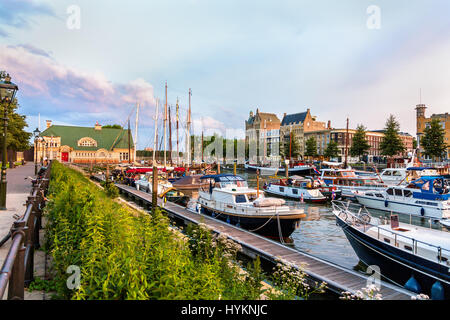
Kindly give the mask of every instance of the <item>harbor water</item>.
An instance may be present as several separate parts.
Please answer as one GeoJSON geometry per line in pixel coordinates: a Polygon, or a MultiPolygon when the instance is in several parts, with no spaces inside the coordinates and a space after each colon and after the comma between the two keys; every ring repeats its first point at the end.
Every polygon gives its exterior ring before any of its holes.
{"type": "MultiPolygon", "coordinates": [[[[361,263],[340,227],[336,225],[335,215],[332,212],[332,207],[330,203],[323,204],[303,203],[299,201],[286,200],[288,205],[303,208],[307,216],[302,220],[299,228],[294,231],[291,237],[295,242],[289,246],[295,249],[302,251],[347,268],[362,272],[365,271],[365,266],[361,263]]],[[[440,224],[420,217],[413,217],[411,222],[413,224],[436,229],[441,229],[440,224]]],[[[248,181],[249,187],[256,187],[256,174],[251,172],[240,171],[236,173],[243,177],[248,181]]],[[[376,210],[369,210],[372,216],[387,219],[389,219],[390,213],[376,210]]],[[[410,223],[410,217],[403,215],[399,215],[400,222],[410,223]]],[[[260,186],[261,190],[264,182],[270,180],[268,177],[261,176],[260,181],[260,186]]],[[[227,170],[224,172],[231,172],[227,170]]]]}

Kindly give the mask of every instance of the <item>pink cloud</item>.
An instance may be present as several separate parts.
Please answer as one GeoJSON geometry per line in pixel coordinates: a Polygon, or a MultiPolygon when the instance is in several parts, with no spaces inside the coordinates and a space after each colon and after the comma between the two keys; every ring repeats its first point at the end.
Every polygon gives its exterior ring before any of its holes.
{"type": "Polygon", "coordinates": [[[85,72],[74,69],[57,62],[49,55],[44,55],[26,46],[0,46],[0,65],[10,73],[14,82],[19,85],[21,95],[30,98],[36,98],[49,100],[61,111],[96,112],[116,112],[139,101],[143,105],[154,106],[155,102],[153,86],[143,79],[137,79],[127,83],[112,83],[101,72],[85,72]]]}

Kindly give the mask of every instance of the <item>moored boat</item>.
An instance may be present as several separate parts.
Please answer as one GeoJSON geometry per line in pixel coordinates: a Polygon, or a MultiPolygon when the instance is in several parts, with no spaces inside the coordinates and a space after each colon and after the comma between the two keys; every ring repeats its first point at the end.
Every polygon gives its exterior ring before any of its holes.
{"type": "MultiPolygon", "coordinates": [[[[135,181],[135,185],[136,189],[150,193],[152,192],[152,173],[146,173],[145,175],[141,175],[140,179],[139,179],[135,181]]],[[[158,178],[158,185],[157,194],[159,195],[163,194],[168,190],[173,188],[172,184],[168,181],[163,179],[158,178]]]]}
{"type": "Polygon", "coordinates": [[[408,290],[429,295],[433,299],[450,299],[450,232],[436,230],[398,222],[398,216],[392,214],[390,224],[384,224],[382,219],[375,218],[358,205],[337,201],[333,201],[333,210],[337,223],[342,229],[348,240],[361,261],[368,266],[377,266],[382,276],[394,283],[404,287],[408,290]]]}
{"type": "Polygon", "coordinates": [[[429,217],[437,219],[450,218],[450,186],[446,180],[442,177],[423,177],[412,182],[408,185],[404,187],[400,186],[396,186],[390,187],[385,190],[371,190],[359,193],[355,195],[357,201],[368,208],[395,212],[410,215],[429,217]]]}
{"type": "Polygon", "coordinates": [[[196,209],[197,211],[245,229],[262,235],[271,238],[285,242],[292,242],[290,236],[295,229],[299,227],[301,219],[305,217],[303,209],[295,208],[285,205],[284,199],[270,198],[265,198],[263,192],[249,188],[246,181],[241,177],[230,174],[205,175],[200,179],[207,182],[208,186],[202,186],[199,192],[196,209]]]}
{"type": "Polygon", "coordinates": [[[324,181],[328,186],[335,186],[342,191],[342,197],[354,198],[357,193],[362,191],[373,190],[383,190],[387,188],[387,185],[381,182],[381,180],[377,177],[373,177],[369,176],[361,177],[356,175],[354,170],[350,169],[322,169],[320,179],[324,181]]]}
{"type": "Polygon", "coordinates": [[[312,180],[297,176],[291,176],[293,177],[281,179],[277,182],[265,184],[263,188],[265,192],[272,195],[284,197],[289,199],[300,200],[308,202],[322,203],[327,201],[327,199],[320,191],[318,187],[314,185],[312,180]]]}
{"type": "MultiPolygon", "coordinates": [[[[261,174],[266,175],[273,174],[282,173],[286,172],[284,167],[271,167],[254,165],[248,164],[246,163],[244,166],[246,170],[251,171],[259,171],[261,174]]],[[[290,174],[295,174],[293,173],[299,174],[310,175],[314,173],[314,168],[313,166],[301,163],[298,163],[288,168],[289,175],[290,174]]]]}

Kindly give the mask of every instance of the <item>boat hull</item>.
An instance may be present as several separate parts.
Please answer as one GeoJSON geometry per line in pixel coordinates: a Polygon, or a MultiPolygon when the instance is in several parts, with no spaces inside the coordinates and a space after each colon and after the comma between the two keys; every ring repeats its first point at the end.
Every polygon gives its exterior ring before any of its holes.
{"type": "MultiPolygon", "coordinates": [[[[293,200],[301,201],[301,196],[295,196],[283,193],[281,193],[275,192],[271,190],[266,189],[264,190],[267,194],[271,194],[270,195],[293,200]]],[[[303,200],[304,202],[315,203],[324,203],[328,201],[327,197],[323,196],[324,197],[311,197],[309,198],[305,196],[304,195],[303,200]]]]}
{"type": "MultiPolygon", "coordinates": [[[[277,173],[283,173],[285,172],[285,168],[264,167],[255,166],[249,165],[245,165],[245,169],[248,171],[252,171],[254,172],[258,170],[261,172],[267,172],[272,174],[277,173]]],[[[305,166],[307,167],[289,168],[287,173],[292,174],[294,173],[299,174],[312,175],[315,171],[310,167],[305,166]]]]}
{"type": "Polygon", "coordinates": [[[356,195],[355,197],[358,202],[359,203],[369,208],[385,211],[405,214],[409,215],[429,217],[437,219],[441,219],[445,214],[445,210],[428,206],[411,204],[407,203],[402,203],[393,199],[383,199],[385,198],[375,199],[362,195],[356,195]]]}
{"type": "MultiPolygon", "coordinates": [[[[350,226],[344,221],[340,217],[336,216],[337,223],[342,229],[355,252],[361,261],[368,266],[373,265],[378,266],[383,277],[396,283],[402,286],[413,276],[421,286],[421,291],[431,297],[431,287],[438,280],[410,268],[424,271],[438,278],[446,281],[450,281],[450,273],[448,273],[448,268],[438,263],[434,263],[421,257],[392,246],[373,238],[350,226]]],[[[445,299],[450,299],[450,285],[441,282],[445,292],[445,299]]]]}
{"type": "Polygon", "coordinates": [[[232,215],[224,212],[220,212],[202,205],[201,208],[201,213],[205,214],[236,226],[272,239],[280,241],[280,237],[286,242],[293,242],[289,237],[300,225],[301,218],[296,217],[290,218],[282,218],[278,219],[275,217],[247,217],[243,215],[232,215]],[[279,230],[281,230],[281,236],[279,231],[279,230]]]}

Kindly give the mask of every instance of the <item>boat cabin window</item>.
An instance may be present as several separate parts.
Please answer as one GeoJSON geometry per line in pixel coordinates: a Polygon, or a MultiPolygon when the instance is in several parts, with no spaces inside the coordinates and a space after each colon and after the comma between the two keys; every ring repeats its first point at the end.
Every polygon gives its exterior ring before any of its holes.
{"type": "Polygon", "coordinates": [[[392,174],[392,176],[397,176],[398,177],[403,175],[398,171],[393,171],[392,174]]]}
{"type": "Polygon", "coordinates": [[[246,203],[247,201],[247,199],[245,195],[243,194],[239,195],[236,195],[235,198],[235,202],[238,203],[246,203]]]}
{"type": "Polygon", "coordinates": [[[400,189],[395,189],[395,196],[403,196],[402,190],[400,189]]]}
{"type": "Polygon", "coordinates": [[[404,248],[407,250],[412,251],[412,247],[407,245],[404,245],[404,248]]]}
{"type": "Polygon", "coordinates": [[[293,194],[297,195],[298,194],[298,190],[296,189],[292,189],[293,194]]]}
{"type": "Polygon", "coordinates": [[[257,194],[255,193],[249,193],[251,194],[247,194],[248,199],[249,201],[253,201],[257,199],[257,194]]]}
{"type": "Polygon", "coordinates": [[[382,194],[378,193],[376,193],[375,196],[379,198],[384,198],[382,194]]]}
{"type": "Polygon", "coordinates": [[[368,193],[365,195],[373,197],[375,195],[372,193],[368,193]]]}
{"type": "Polygon", "coordinates": [[[279,191],[282,192],[284,192],[284,187],[279,187],[279,191]]]}
{"type": "Polygon", "coordinates": [[[404,190],[403,193],[404,191],[404,196],[407,197],[411,197],[412,196],[412,192],[409,190],[404,190]]]}
{"type": "Polygon", "coordinates": [[[386,171],[382,173],[382,176],[392,176],[392,172],[390,171],[386,171]]]}
{"type": "Polygon", "coordinates": [[[387,194],[392,195],[394,194],[394,192],[392,188],[388,188],[390,189],[387,189],[386,193],[387,191],[387,194]]]}

